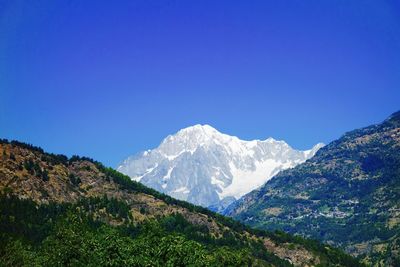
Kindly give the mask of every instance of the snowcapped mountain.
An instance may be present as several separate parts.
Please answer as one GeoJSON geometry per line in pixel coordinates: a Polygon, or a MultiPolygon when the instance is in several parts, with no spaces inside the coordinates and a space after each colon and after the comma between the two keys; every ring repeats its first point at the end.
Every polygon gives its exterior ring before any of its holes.
{"type": "Polygon", "coordinates": [[[139,153],[124,160],[116,170],[128,175],[134,180],[179,199],[220,211],[238,198],[262,185],[281,170],[294,167],[312,157],[324,144],[317,144],[312,149],[305,151],[299,151],[292,148],[283,141],[278,141],[271,138],[264,140],[243,141],[236,137],[223,134],[208,125],[196,125],[181,130],[177,133],[164,139],[158,148],[139,153]]]}

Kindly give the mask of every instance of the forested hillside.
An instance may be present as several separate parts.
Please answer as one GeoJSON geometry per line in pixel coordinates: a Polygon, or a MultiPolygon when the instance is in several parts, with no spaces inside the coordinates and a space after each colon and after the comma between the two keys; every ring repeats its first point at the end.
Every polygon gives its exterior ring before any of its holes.
{"type": "Polygon", "coordinates": [[[0,140],[0,264],[4,266],[199,266],[353,266],[360,265],[355,259],[334,248],[312,241],[278,232],[274,233],[251,229],[231,219],[204,209],[159,193],[131,180],[127,177],[90,159],[75,156],[68,158],[64,156],[46,153],[40,148],[14,141],[0,140]]]}
{"type": "Polygon", "coordinates": [[[387,118],[383,123],[352,131],[318,151],[314,157],[306,162],[292,169],[281,172],[261,188],[245,196],[239,201],[230,207],[227,214],[251,226],[261,229],[274,230],[278,229],[291,233],[301,234],[305,237],[313,238],[344,249],[349,253],[362,258],[364,262],[378,266],[400,266],[400,111],[387,118]]]}

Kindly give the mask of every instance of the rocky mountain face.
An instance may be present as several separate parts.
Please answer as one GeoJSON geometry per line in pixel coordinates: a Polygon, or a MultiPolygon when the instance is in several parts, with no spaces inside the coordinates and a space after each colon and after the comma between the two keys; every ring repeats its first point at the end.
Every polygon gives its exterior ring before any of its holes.
{"type": "Polygon", "coordinates": [[[14,141],[0,140],[0,260],[2,266],[183,266],[293,266],[360,266],[356,260],[334,248],[311,241],[281,233],[274,233],[254,230],[228,218],[205,209],[167,196],[133,181],[128,177],[88,158],[74,156],[70,158],[64,156],[46,153],[40,148],[14,141]]]}
{"type": "Polygon", "coordinates": [[[400,112],[397,112],[380,124],[352,131],[318,151],[316,155],[306,162],[292,169],[282,171],[262,187],[246,195],[227,209],[225,214],[240,220],[249,225],[263,229],[278,229],[321,240],[329,244],[344,248],[348,252],[356,256],[362,257],[366,263],[376,266],[400,266],[400,112]]]}
{"type": "Polygon", "coordinates": [[[182,130],[164,139],[158,148],[139,153],[125,160],[116,170],[128,175],[135,181],[139,181],[147,186],[176,198],[216,210],[221,211],[232,202],[247,193],[259,187],[280,171],[286,169],[291,168],[305,161],[313,156],[324,144],[318,144],[308,151],[299,151],[292,148],[283,141],[277,141],[271,138],[264,140],[243,141],[236,137],[223,134],[208,125],[197,125],[182,130]]]}

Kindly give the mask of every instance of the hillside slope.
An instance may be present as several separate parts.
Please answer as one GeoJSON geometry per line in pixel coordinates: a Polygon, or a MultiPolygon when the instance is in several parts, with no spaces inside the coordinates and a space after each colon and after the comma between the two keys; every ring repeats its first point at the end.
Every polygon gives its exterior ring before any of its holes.
{"type": "Polygon", "coordinates": [[[228,208],[226,214],[254,227],[271,230],[278,229],[293,233],[298,233],[343,248],[354,255],[363,257],[365,262],[372,264],[385,264],[389,266],[399,266],[400,240],[400,112],[396,112],[381,124],[352,131],[321,149],[317,153],[312,159],[292,169],[281,172],[273,178],[261,188],[246,195],[228,208]]]}
{"type": "Polygon", "coordinates": [[[7,266],[122,266],[187,266],[288,266],[292,264],[296,266],[358,266],[357,261],[336,249],[311,241],[281,233],[275,233],[253,230],[239,223],[210,211],[170,197],[132,181],[127,177],[90,159],[75,156],[70,158],[60,155],[46,153],[40,148],[14,141],[0,140],[0,265],[7,266]]]}

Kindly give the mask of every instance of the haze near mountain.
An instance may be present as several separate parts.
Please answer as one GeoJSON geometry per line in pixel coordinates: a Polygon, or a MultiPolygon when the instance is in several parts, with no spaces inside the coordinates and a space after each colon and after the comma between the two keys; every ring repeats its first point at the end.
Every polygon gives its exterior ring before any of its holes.
{"type": "Polygon", "coordinates": [[[320,143],[309,150],[301,151],[293,149],[285,141],[278,141],[271,138],[264,140],[243,141],[236,137],[223,134],[208,125],[196,125],[181,130],[177,133],[164,139],[158,148],[141,152],[124,160],[118,167],[118,171],[128,175],[135,181],[139,181],[148,186],[173,197],[216,210],[221,211],[228,205],[245,194],[261,186],[273,176],[283,169],[291,168],[305,161],[313,156],[324,145],[320,143]]]}

